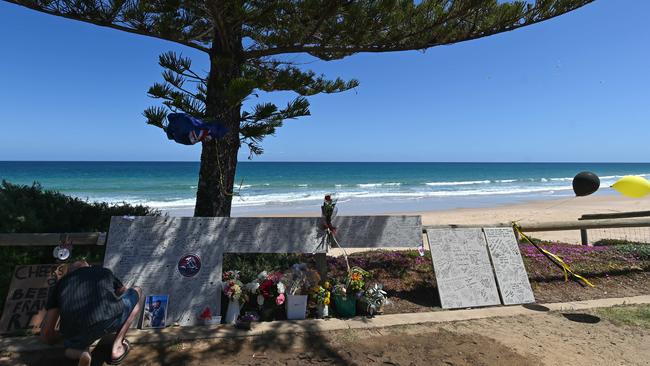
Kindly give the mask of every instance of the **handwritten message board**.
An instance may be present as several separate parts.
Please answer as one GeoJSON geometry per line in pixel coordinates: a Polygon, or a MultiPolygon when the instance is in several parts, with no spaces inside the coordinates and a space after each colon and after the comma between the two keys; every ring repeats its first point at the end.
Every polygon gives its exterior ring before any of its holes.
{"type": "Polygon", "coordinates": [[[500,304],[499,297],[487,250],[485,238],[480,228],[455,229],[444,228],[427,230],[428,239],[430,244],[431,254],[442,308],[460,308],[496,305],[500,304]]]}
{"type": "Polygon", "coordinates": [[[495,228],[484,228],[484,231],[502,299],[504,305],[531,303],[535,301],[534,296],[515,236],[514,235],[512,228],[500,227],[495,228]]]}
{"type": "Polygon", "coordinates": [[[333,224],[337,229],[337,240],[343,248],[360,248],[409,247],[416,248],[422,244],[422,225],[420,216],[336,216],[333,220],[333,224]]]}
{"type": "Polygon", "coordinates": [[[0,321],[0,334],[12,333],[28,331],[38,331],[44,316],[48,293],[49,288],[55,284],[57,279],[56,268],[59,266],[55,264],[45,264],[41,265],[29,265],[17,266],[14,271],[10,286],[0,321]]]}
{"type": "Polygon", "coordinates": [[[169,294],[168,322],[183,325],[199,324],[198,316],[207,306],[213,314],[220,314],[220,303],[223,245],[223,219],[213,218],[137,217],[133,219],[112,217],[108,236],[104,266],[112,270],[119,279],[127,286],[140,286],[145,294],[169,294]]]}
{"type": "MultiPolygon", "coordinates": [[[[145,294],[169,294],[168,318],[170,323],[189,325],[198,323],[198,315],[207,307],[215,314],[220,314],[222,265],[223,253],[324,253],[328,250],[321,218],[315,217],[293,218],[234,218],[140,217],[130,218],[112,217],[108,236],[104,266],[110,269],[128,286],[141,286],[145,294]]],[[[371,246],[418,246],[421,242],[421,222],[418,216],[375,216],[359,217],[336,217],[335,225],[340,225],[337,235],[340,245],[371,246]]]]}

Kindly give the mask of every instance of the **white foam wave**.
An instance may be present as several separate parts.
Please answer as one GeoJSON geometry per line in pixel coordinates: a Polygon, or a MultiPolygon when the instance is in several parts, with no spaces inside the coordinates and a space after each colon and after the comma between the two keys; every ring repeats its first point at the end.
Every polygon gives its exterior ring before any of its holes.
{"type": "Polygon", "coordinates": [[[518,181],[515,179],[505,179],[503,180],[497,180],[494,182],[499,183],[510,183],[518,181]]]}
{"type": "MultiPolygon", "coordinates": [[[[385,186],[399,186],[402,184],[398,182],[389,182],[387,183],[369,183],[357,184],[357,187],[364,188],[373,188],[385,186]]],[[[339,186],[338,184],[337,187],[339,186]]]]}
{"type": "Polygon", "coordinates": [[[424,183],[428,186],[450,186],[467,185],[484,184],[488,184],[492,182],[489,180],[482,180],[480,181],[463,181],[441,182],[432,182],[424,183]]]}

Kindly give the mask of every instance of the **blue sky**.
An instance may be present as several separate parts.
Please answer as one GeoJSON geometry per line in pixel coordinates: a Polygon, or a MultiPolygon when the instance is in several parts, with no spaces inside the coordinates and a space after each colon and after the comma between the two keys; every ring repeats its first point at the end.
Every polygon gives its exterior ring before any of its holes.
{"type": "MultiPolygon", "coordinates": [[[[289,122],[264,144],[266,153],[255,161],[544,161],[647,162],[650,131],[650,28],[646,26],[650,2],[643,0],[628,1],[600,0],[573,13],[523,29],[478,40],[416,52],[356,55],[336,62],[313,61],[307,66],[330,77],[357,78],[361,84],[357,89],[340,94],[311,97],[312,116],[289,122]]],[[[161,79],[156,57],[169,49],[193,58],[198,69],[206,71],[207,59],[202,53],[172,43],[41,14],[0,1],[0,160],[128,160],[197,161],[201,148],[178,145],[168,141],[161,130],[144,124],[142,110],[157,103],[145,95],[149,85],[161,79]]],[[[287,102],[289,94],[261,96],[261,101],[287,102]]],[[[249,151],[241,149],[240,160],[246,160],[249,151]]]]}

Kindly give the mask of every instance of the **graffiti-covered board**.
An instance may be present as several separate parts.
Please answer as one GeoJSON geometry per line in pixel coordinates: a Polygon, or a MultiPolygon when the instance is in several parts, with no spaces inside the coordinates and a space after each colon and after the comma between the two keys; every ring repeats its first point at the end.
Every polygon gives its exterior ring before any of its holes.
{"type": "Polygon", "coordinates": [[[501,304],[487,250],[485,236],[480,228],[442,228],[426,230],[428,237],[437,285],[441,301],[442,308],[461,308],[487,306],[501,304]]]}
{"type": "Polygon", "coordinates": [[[497,227],[495,228],[484,228],[484,231],[502,299],[504,305],[531,303],[535,301],[534,296],[516,239],[512,228],[506,227],[497,227]]]}

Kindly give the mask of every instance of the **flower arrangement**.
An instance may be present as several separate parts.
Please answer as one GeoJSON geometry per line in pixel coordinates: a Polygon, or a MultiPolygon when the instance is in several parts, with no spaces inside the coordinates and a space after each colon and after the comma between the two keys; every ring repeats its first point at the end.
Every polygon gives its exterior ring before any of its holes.
{"type": "Polygon", "coordinates": [[[312,299],[316,304],[321,305],[330,305],[331,299],[331,291],[332,287],[330,281],[325,281],[321,286],[315,286],[311,295],[312,299]]]}
{"type": "Polygon", "coordinates": [[[228,271],[223,274],[223,293],[227,296],[229,300],[233,301],[237,301],[243,303],[247,301],[248,297],[243,285],[239,278],[239,271],[228,271]]]}
{"type": "Polygon", "coordinates": [[[256,279],[245,286],[247,291],[252,295],[256,295],[257,304],[261,307],[265,302],[265,300],[273,300],[277,306],[284,304],[285,299],[285,293],[286,289],[284,283],[281,281],[282,277],[282,273],[277,272],[269,273],[267,271],[263,271],[258,274],[256,279]]]}
{"type": "Polygon", "coordinates": [[[284,277],[282,278],[282,282],[288,287],[287,294],[292,295],[307,295],[313,287],[318,285],[320,281],[320,275],[315,270],[307,268],[307,264],[302,263],[298,264],[294,264],[289,272],[285,273],[284,277]]]}
{"type": "Polygon", "coordinates": [[[332,223],[332,219],[336,213],[336,207],[337,201],[332,199],[331,195],[325,195],[323,204],[321,207],[321,212],[324,223],[325,229],[329,230],[332,234],[336,235],[336,227],[334,227],[332,223]]]}
{"type": "Polygon", "coordinates": [[[362,299],[366,306],[366,310],[370,316],[380,312],[382,307],[387,301],[387,293],[383,289],[383,285],[379,284],[374,284],[374,286],[367,289],[364,291],[362,299]]]}

